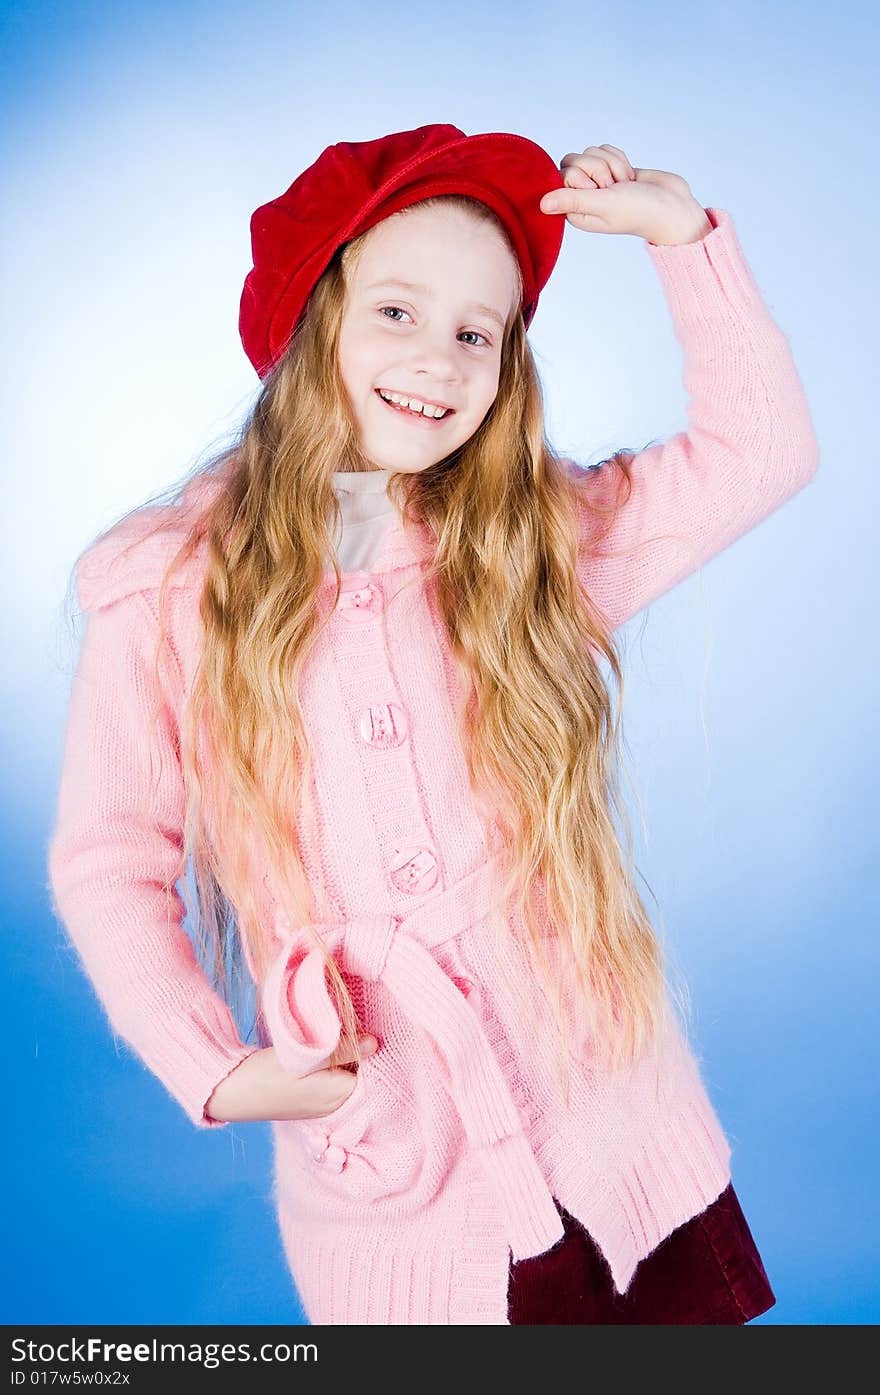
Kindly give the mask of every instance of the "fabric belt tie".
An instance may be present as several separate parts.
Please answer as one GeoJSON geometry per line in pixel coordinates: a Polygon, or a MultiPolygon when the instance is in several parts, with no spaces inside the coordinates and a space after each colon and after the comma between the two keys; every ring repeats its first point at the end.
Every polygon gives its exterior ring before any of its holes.
{"type": "MultiPolygon", "coordinates": [[[[486,1172],[489,1184],[502,1209],[514,1260],[542,1253],[564,1236],[564,1228],[551,1192],[531,1148],[510,1090],[474,1008],[429,951],[466,931],[488,903],[490,867],[486,864],[405,916],[385,912],[336,924],[315,926],[341,968],[368,981],[383,983],[416,1029],[429,1034],[449,1074],[445,1084],[470,1142],[486,1172]]],[[[286,930],[282,946],[267,975],[263,989],[264,1011],[280,1062],[295,1074],[306,1074],[324,1062],[338,1044],[341,1022],[326,986],[323,956],[305,928],[286,930]]]]}

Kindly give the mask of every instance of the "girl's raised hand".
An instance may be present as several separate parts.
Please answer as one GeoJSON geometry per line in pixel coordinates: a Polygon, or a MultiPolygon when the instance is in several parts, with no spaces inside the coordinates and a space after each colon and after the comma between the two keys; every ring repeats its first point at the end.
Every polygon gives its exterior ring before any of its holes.
{"type": "Polygon", "coordinates": [[[657,245],[671,245],[696,241],[713,229],[705,210],[693,195],[686,180],[671,172],[633,167],[624,151],[612,145],[589,146],[580,154],[568,153],[559,164],[566,188],[551,190],[541,198],[540,209],[549,215],[563,213],[573,227],[590,232],[638,235],[657,245]]]}
{"type": "Polygon", "coordinates": [[[355,1087],[357,1075],[344,1067],[373,1054],[378,1046],[375,1037],[367,1035],[360,1038],[360,1051],[358,1059],[338,1049],[328,1057],[325,1065],[303,1076],[295,1076],[283,1069],[273,1047],[256,1050],[237,1065],[215,1088],[208,1103],[207,1112],[215,1119],[235,1122],[308,1119],[328,1114],[343,1104],[355,1087]]]}

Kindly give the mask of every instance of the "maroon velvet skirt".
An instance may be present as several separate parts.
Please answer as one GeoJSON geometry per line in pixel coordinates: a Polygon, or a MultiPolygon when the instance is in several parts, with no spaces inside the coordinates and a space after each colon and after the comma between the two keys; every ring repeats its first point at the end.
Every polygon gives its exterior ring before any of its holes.
{"type": "Polygon", "coordinates": [[[566,1233],[548,1252],[510,1263],[508,1313],[510,1325],[587,1324],[745,1324],[774,1305],[776,1300],[750,1230],[731,1183],[707,1209],[670,1233],[648,1257],[640,1262],[625,1296],[615,1291],[607,1262],[585,1228],[557,1202],[566,1233]]]}

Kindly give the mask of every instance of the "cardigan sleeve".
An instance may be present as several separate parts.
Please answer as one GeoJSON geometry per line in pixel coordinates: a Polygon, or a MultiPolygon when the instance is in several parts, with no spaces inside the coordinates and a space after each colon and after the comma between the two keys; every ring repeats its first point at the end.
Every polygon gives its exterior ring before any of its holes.
{"type": "Polygon", "coordinates": [[[55,912],[63,923],[114,1029],[132,1048],[200,1128],[224,1125],[204,1111],[215,1085],[257,1048],[242,1043],[231,1013],[198,964],[192,943],[183,926],[185,906],[175,887],[182,845],[184,794],[172,705],[163,691],[156,721],[150,680],[158,626],[143,591],[135,591],[89,612],[71,691],[56,814],[48,852],[49,887],[55,912]]]}
{"type": "Polygon", "coordinates": [[[788,500],[812,479],[818,467],[818,447],[805,397],[787,341],[767,309],[740,246],[729,212],[706,208],[712,230],[695,243],[665,246],[644,243],[660,279],[684,358],[684,385],[688,395],[688,429],[637,453],[631,461],[632,493],[624,504],[622,471],[609,460],[589,469],[566,462],[576,483],[579,555],[577,577],[615,629],[703,565],[788,500]]]}

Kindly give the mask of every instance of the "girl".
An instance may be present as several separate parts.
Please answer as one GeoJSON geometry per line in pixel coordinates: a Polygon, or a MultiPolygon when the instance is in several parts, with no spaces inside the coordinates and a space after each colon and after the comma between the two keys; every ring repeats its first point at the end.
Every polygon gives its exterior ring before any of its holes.
{"type": "Polygon", "coordinates": [[[199,1126],[272,1120],[276,1209],[287,1258],[309,1321],[322,1324],[745,1323],[776,1301],[730,1182],[730,1150],[669,997],[661,949],[637,891],[617,780],[622,675],[613,631],[799,491],[818,468],[810,417],[785,338],[767,313],[726,212],[700,206],[681,176],[632,166],[622,150],[606,144],[554,161],[529,139],[437,125],[331,148],[251,220],[254,264],[241,295],[240,337],[263,383],[237,443],[192,477],[178,500],[135,510],[80,557],[76,584],[88,620],[74,684],[49,868],[54,901],[113,1024],[199,1126]],[[637,453],[624,451],[590,471],[558,457],[545,438],[539,378],[525,333],[559,253],[565,221],[579,230],[640,236],[659,275],[684,353],[691,429],[637,453]],[[242,1041],[230,1008],[246,972],[257,991],[257,1044],[242,1041]],[[188,908],[209,980],[182,925],[188,908]],[[184,900],[191,856],[197,896],[184,900]]]}

